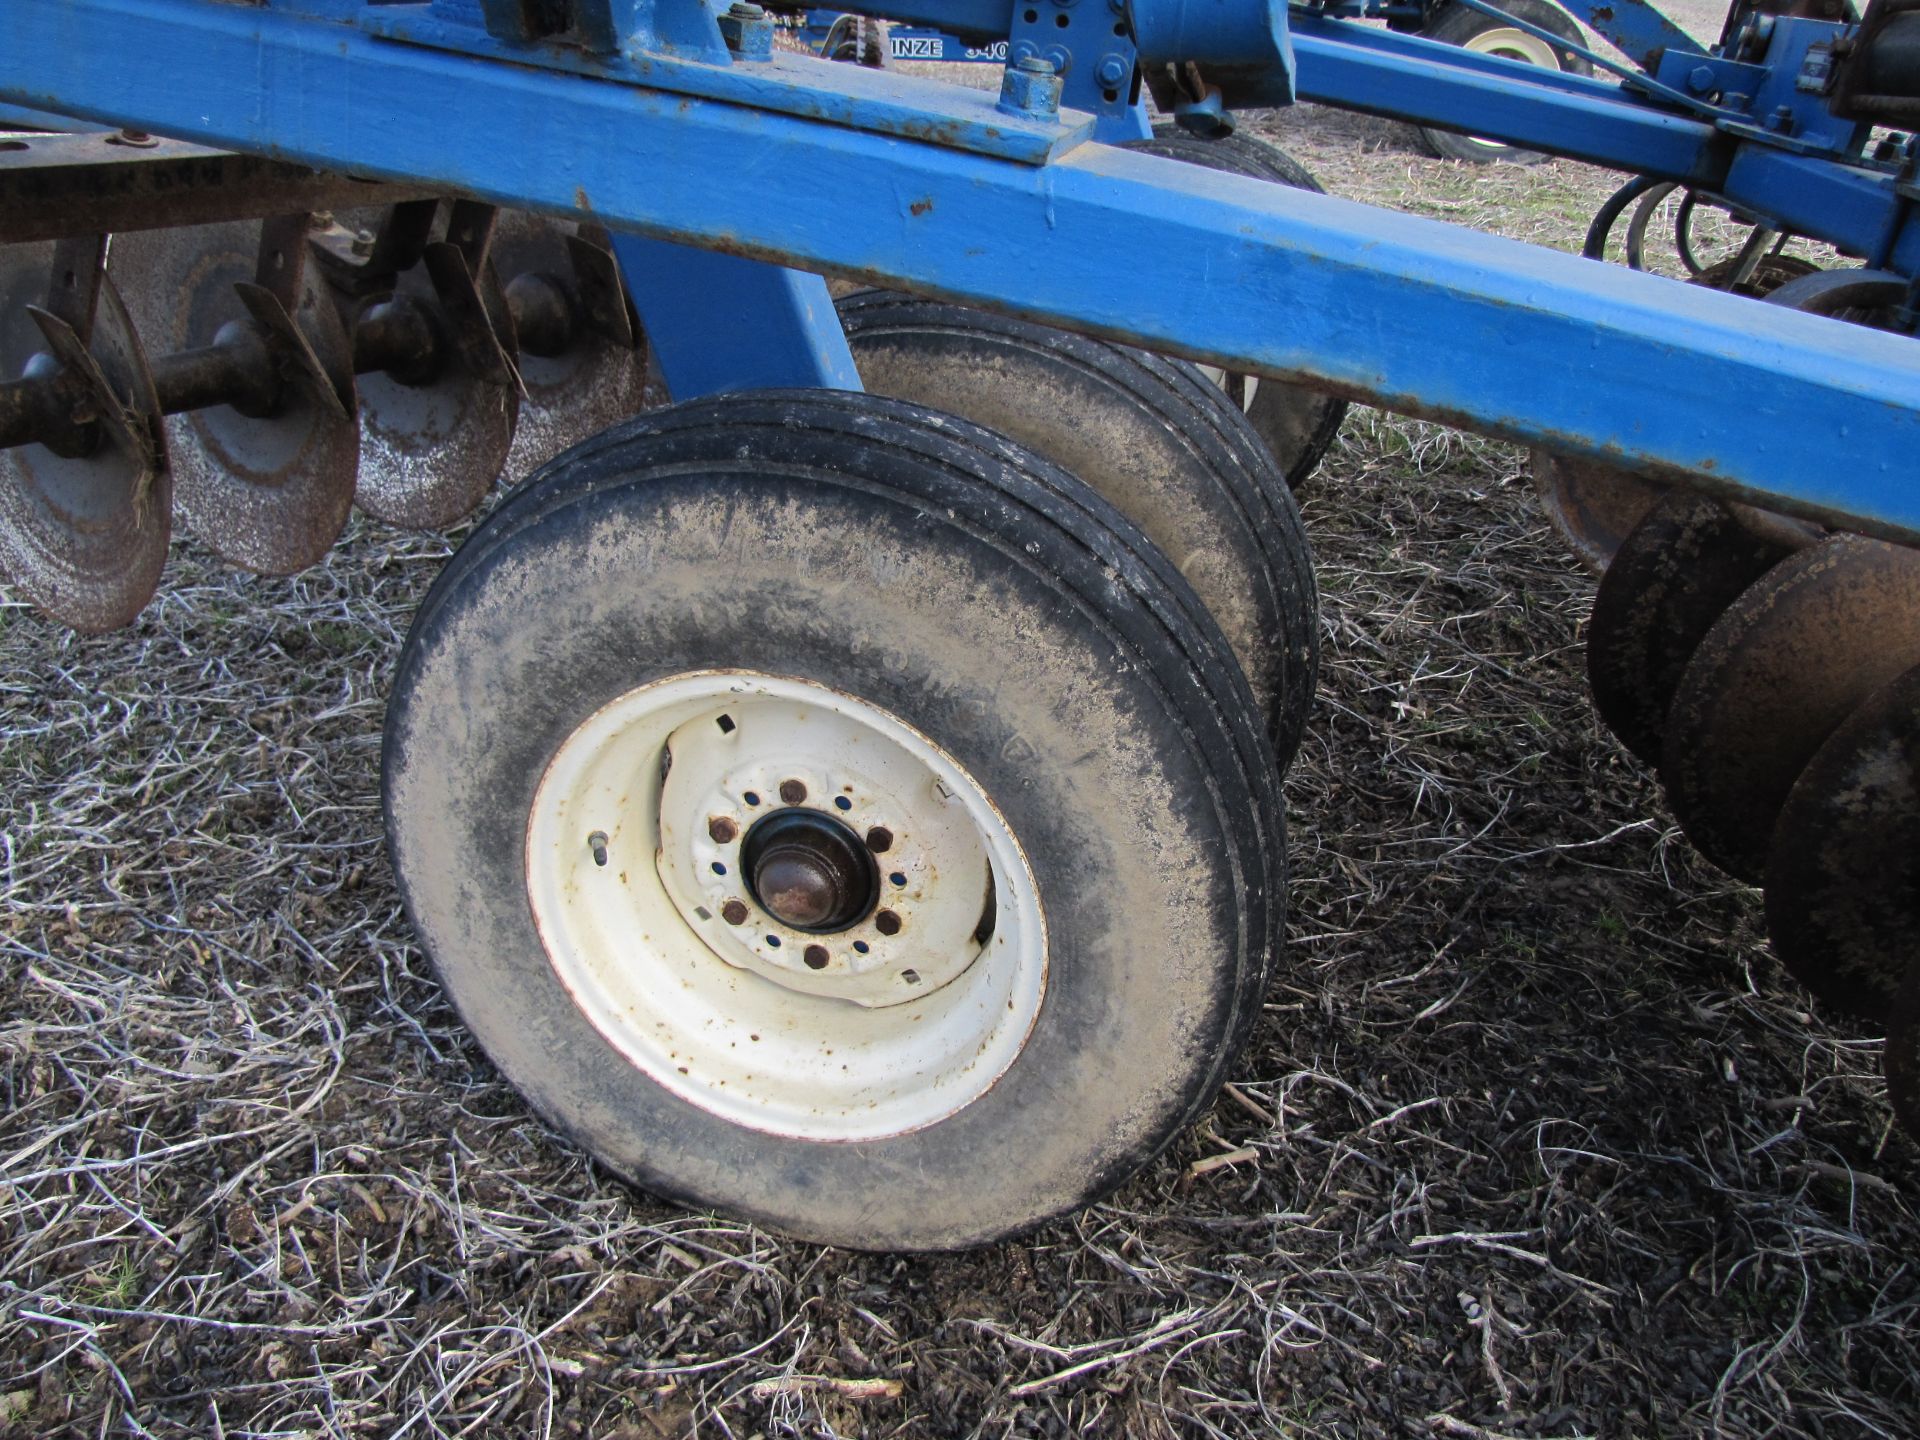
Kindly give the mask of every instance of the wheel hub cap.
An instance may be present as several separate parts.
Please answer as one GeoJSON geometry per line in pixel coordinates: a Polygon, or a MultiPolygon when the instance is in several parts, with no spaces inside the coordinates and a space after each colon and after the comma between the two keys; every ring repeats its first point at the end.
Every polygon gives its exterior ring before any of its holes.
{"type": "Polygon", "coordinates": [[[775,919],[795,929],[818,934],[842,932],[866,917],[876,902],[879,881],[876,864],[859,838],[842,822],[821,812],[792,808],[771,813],[754,824],[742,848],[742,861],[752,897],[775,919]]]}

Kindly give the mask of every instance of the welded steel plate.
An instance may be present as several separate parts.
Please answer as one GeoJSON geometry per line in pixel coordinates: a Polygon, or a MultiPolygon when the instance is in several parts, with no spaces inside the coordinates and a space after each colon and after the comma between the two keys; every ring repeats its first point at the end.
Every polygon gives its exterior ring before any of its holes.
{"type": "Polygon", "coordinates": [[[1664,484],[1592,460],[1535,449],[1530,456],[1534,487],[1549,519],[1577,559],[1594,574],[1603,573],[1629,533],[1668,490],[1664,484]]]}
{"type": "Polygon", "coordinates": [[[1677,488],[1658,501],[1626,538],[1601,580],[1587,637],[1588,674],[1596,708],[1611,731],[1632,752],[1650,764],[1659,763],[1668,710],[1687,663],[1716,620],[1748,586],[1789,554],[1817,541],[1820,533],[1813,527],[1677,488]]]}
{"type": "MultiPolygon", "coordinates": [[[[108,439],[87,458],[68,459],[36,444],[0,451],[0,564],[17,591],[54,619],[86,634],[99,633],[129,624],[152,597],[164,566],[170,535],[171,494],[156,400],[138,335],[111,281],[102,285],[89,352],[141,432],[132,446],[108,439]]],[[[0,248],[0,375],[16,379],[31,356],[47,351],[47,342],[24,307],[43,303],[54,247],[47,243],[0,248]]]]}
{"type": "Polygon", "coordinates": [[[1866,697],[1920,660],[1920,551],[1852,535],[1838,535],[1787,559],[1749,587],[1713,626],[1685,670],[1671,707],[1662,751],[1661,778],[1683,828],[1703,854],[1735,877],[1756,884],[1763,878],[1773,826],[1793,784],[1821,744],[1866,697]]]}
{"type": "Polygon", "coordinates": [[[1870,696],[1828,738],[1796,780],[1776,824],[1766,872],[1766,907],[1771,940],[1784,965],[1822,1001],[1868,1018],[1883,1019],[1920,954],[1920,666],[1870,696]]]}
{"type": "MultiPolygon", "coordinates": [[[[287,384],[278,414],[255,418],[224,404],[171,416],[166,421],[175,473],[175,499],[183,520],[196,536],[229,563],[263,574],[292,574],[318,561],[337,539],[351,510],[359,452],[357,425],[299,385],[287,384]]],[[[109,271],[123,287],[149,353],[158,356],[211,345],[224,325],[249,317],[234,285],[255,278],[259,222],[237,222],[116,236],[109,271]]],[[[312,281],[297,318],[302,332],[331,369],[351,373],[351,352],[338,316],[312,281]]]]}
{"type": "MultiPolygon", "coordinates": [[[[448,343],[446,362],[431,379],[413,385],[387,372],[371,371],[358,376],[362,428],[360,469],[355,500],[363,510],[382,521],[407,528],[434,529],[455,524],[480,504],[501,474],[511,448],[519,413],[519,392],[513,385],[495,383],[459,360],[448,343]]],[[[438,303],[425,265],[417,265],[397,278],[396,293],[431,308],[438,303]]]]}
{"type": "MultiPolygon", "coordinates": [[[[584,325],[578,325],[565,349],[554,355],[535,354],[523,343],[517,360],[525,389],[518,428],[504,466],[505,481],[512,485],[563,450],[648,407],[644,350],[616,344],[584,325]]],[[[568,243],[569,225],[520,211],[504,211],[498,220],[490,260],[501,285],[510,289],[521,276],[530,276],[561,289],[572,289],[574,282],[568,243]]]]}

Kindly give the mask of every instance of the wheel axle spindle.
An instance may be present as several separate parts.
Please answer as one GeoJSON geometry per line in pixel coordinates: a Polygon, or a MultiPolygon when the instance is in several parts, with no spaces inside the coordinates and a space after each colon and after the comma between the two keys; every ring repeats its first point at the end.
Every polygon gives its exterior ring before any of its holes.
{"type": "MultiPolygon", "coordinates": [[[[213,343],[160,357],[150,363],[162,414],[174,415],[226,405],[252,418],[272,418],[287,406],[290,388],[276,359],[277,343],[264,327],[249,318],[224,325],[213,343]]],[[[0,383],[0,450],[39,442],[64,457],[81,458],[97,450],[99,435],[87,388],[49,358],[29,365],[19,378],[0,383]]],[[[384,372],[409,387],[432,382],[452,361],[443,321],[422,299],[401,295],[374,304],[360,317],[352,332],[354,374],[384,372]]],[[[532,353],[546,358],[566,352],[584,333],[574,304],[563,285],[547,276],[520,275],[505,287],[512,324],[532,353]]]]}

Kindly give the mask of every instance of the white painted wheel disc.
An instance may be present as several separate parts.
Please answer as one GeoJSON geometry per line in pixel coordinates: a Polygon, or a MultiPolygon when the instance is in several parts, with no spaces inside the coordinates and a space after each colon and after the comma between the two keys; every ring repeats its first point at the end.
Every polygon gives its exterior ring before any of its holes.
{"type": "Polygon", "coordinates": [[[1552,45],[1536,36],[1515,27],[1505,26],[1479,32],[1461,48],[1471,51],[1519,61],[1557,70],[1561,67],[1558,54],[1552,45]]]}
{"type": "Polygon", "coordinates": [[[529,818],[526,880],[531,907],[551,968],[599,1033],[658,1084],[689,1102],[752,1130],[816,1140],[868,1140],[915,1130],[950,1116],[983,1094],[1017,1058],[1038,1012],[1046,981],[1046,931],[1034,881],[1017,841],[978,783],[933,741],[878,707],[822,685],[742,671],[701,671],[640,687],[600,709],[564,741],[544,772],[529,818]],[[875,898],[852,923],[826,934],[785,925],[755,899],[741,860],[746,841],[770,814],[806,811],[815,825],[844,827],[870,857],[875,898]]]}

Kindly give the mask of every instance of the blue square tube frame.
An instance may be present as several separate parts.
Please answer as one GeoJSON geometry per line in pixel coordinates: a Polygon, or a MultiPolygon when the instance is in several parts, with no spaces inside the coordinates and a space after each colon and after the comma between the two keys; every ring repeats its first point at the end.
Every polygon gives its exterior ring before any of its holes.
{"type": "Polygon", "coordinates": [[[631,85],[377,39],[347,24],[201,0],[11,0],[0,12],[0,99],[328,168],[422,183],[738,256],[892,284],[1328,390],[1475,430],[1562,449],[1873,532],[1920,538],[1920,344],[1409,216],[1084,142],[1039,165],[631,85]]]}

